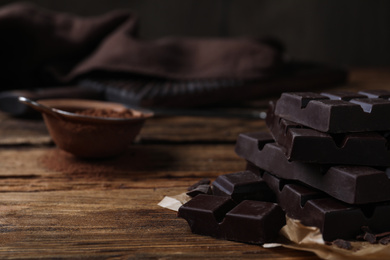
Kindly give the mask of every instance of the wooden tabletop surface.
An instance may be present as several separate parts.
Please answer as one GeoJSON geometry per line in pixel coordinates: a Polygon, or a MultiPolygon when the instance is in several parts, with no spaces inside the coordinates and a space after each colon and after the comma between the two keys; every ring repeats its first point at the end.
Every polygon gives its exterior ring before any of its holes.
{"type": "MultiPolygon", "coordinates": [[[[185,117],[158,117],[149,120],[142,130],[136,144],[132,145],[124,155],[114,159],[89,161],[80,160],[54,147],[42,121],[12,118],[0,113],[0,258],[48,258],[69,259],[80,258],[141,259],[220,258],[243,259],[249,258],[302,259],[319,259],[314,254],[285,248],[265,249],[259,246],[215,239],[210,237],[192,234],[185,220],[177,217],[175,212],[156,205],[167,195],[176,195],[186,191],[187,187],[205,177],[213,180],[219,175],[244,170],[245,162],[234,153],[234,145],[238,133],[266,129],[264,121],[256,119],[185,117]]],[[[352,69],[349,83],[338,88],[352,90],[390,88],[390,69],[352,69]]]]}

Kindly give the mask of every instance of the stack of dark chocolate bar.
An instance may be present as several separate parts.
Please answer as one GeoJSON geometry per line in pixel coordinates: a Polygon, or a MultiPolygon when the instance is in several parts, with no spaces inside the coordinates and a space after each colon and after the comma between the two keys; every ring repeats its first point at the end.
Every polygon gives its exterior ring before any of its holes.
{"type": "MultiPolygon", "coordinates": [[[[293,93],[283,93],[275,104],[271,103],[266,122],[270,132],[241,133],[236,142],[236,153],[247,161],[247,169],[241,172],[222,175],[215,180],[206,194],[197,196],[180,208],[178,215],[186,219],[194,233],[250,243],[263,243],[272,241],[284,223],[284,215],[280,214],[281,208],[288,217],[299,220],[305,225],[319,227],[325,241],[332,241],[340,239],[355,240],[364,232],[379,235],[368,236],[379,238],[390,231],[390,153],[388,145],[390,133],[390,91],[376,90],[377,91],[345,92],[331,92],[319,94],[309,92],[293,93]],[[254,208],[263,208],[254,213],[254,208]],[[205,214],[214,217],[205,218],[205,214]]],[[[382,240],[373,241],[388,244],[389,238],[384,235],[382,240]]]]}
{"type": "Polygon", "coordinates": [[[388,137],[390,133],[390,91],[377,91],[345,92],[333,92],[318,94],[309,92],[299,93],[283,93],[276,103],[270,105],[266,122],[271,134],[264,132],[242,134],[237,138],[236,153],[248,162],[248,169],[260,175],[275,193],[278,203],[289,217],[300,220],[305,225],[319,227],[325,241],[332,241],[336,239],[356,239],[364,227],[378,233],[390,231],[390,182],[389,177],[390,153],[388,145],[388,137]]]}

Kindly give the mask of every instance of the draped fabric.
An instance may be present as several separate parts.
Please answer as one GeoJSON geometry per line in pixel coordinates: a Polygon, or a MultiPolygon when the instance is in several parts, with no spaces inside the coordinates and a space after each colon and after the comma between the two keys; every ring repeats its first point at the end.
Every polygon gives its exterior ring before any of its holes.
{"type": "Polygon", "coordinates": [[[275,72],[281,62],[281,53],[280,49],[266,41],[252,38],[197,38],[175,37],[146,40],[137,37],[138,19],[136,15],[129,11],[114,11],[95,17],[79,17],[71,14],[49,11],[30,4],[14,4],[0,8],[0,70],[1,90],[9,88],[26,88],[65,83],[92,72],[117,73],[117,72],[179,80],[196,79],[260,79],[266,77],[275,72]]]}

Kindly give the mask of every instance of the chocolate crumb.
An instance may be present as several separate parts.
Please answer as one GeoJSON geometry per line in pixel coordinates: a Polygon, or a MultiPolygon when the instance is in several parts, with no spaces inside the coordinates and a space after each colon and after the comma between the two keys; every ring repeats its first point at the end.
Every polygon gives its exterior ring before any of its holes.
{"type": "Polygon", "coordinates": [[[352,248],[352,246],[350,242],[342,239],[335,239],[337,240],[333,241],[333,244],[339,247],[339,248],[348,249],[346,250],[351,250],[352,248]]]}
{"type": "Polygon", "coordinates": [[[386,237],[381,238],[379,241],[380,244],[384,245],[388,245],[390,242],[390,236],[386,236],[386,237]]]}
{"type": "Polygon", "coordinates": [[[363,239],[367,241],[372,244],[376,243],[377,242],[377,238],[376,238],[375,234],[367,232],[366,232],[363,237],[363,239]]]}
{"type": "Polygon", "coordinates": [[[358,235],[356,238],[359,240],[363,240],[368,242],[372,244],[378,243],[377,242],[377,235],[373,232],[371,230],[368,226],[362,226],[361,229],[363,232],[363,234],[358,235]]]}
{"type": "Polygon", "coordinates": [[[187,188],[189,189],[186,190],[190,191],[195,190],[198,186],[203,185],[209,185],[211,181],[209,180],[211,179],[205,178],[202,179],[198,181],[198,182],[194,184],[187,188]]]}
{"type": "Polygon", "coordinates": [[[372,232],[370,228],[366,226],[364,226],[360,229],[365,233],[357,235],[356,239],[362,241],[366,241],[372,244],[381,243],[379,244],[385,245],[390,244],[390,231],[380,233],[376,233],[372,232]]]}

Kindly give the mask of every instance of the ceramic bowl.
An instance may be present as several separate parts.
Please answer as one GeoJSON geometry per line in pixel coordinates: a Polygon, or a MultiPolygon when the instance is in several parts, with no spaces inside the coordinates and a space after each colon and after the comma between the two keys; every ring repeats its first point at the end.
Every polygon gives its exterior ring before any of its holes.
{"type": "Polygon", "coordinates": [[[39,100],[35,102],[22,97],[18,100],[28,105],[41,112],[47,128],[54,142],[59,148],[72,154],[77,157],[86,158],[102,158],[118,156],[125,151],[134,140],[139,133],[146,119],[154,116],[151,112],[128,109],[121,104],[109,102],[77,99],[51,99],[39,100]],[[131,118],[110,117],[105,117],[89,115],[81,115],[77,113],[88,109],[97,109],[109,111],[115,111],[119,113],[129,110],[133,113],[131,118]]]}

